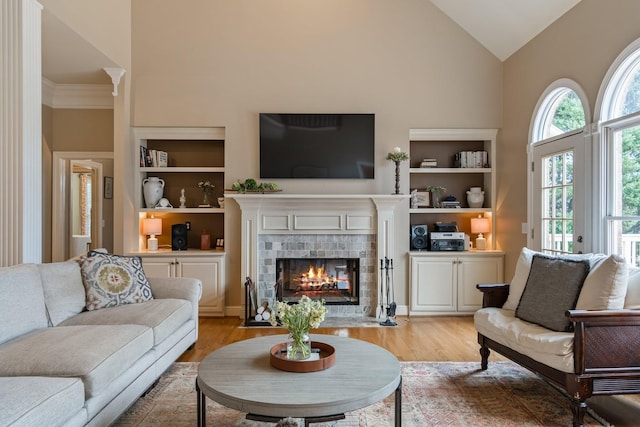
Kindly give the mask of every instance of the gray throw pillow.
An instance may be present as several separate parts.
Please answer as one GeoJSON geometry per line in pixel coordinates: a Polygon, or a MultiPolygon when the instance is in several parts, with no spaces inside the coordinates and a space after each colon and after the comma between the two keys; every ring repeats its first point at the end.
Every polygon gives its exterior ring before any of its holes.
{"type": "Polygon", "coordinates": [[[586,259],[582,261],[534,255],[525,288],[516,311],[516,317],[529,322],[534,323],[558,332],[568,332],[573,329],[573,325],[565,315],[566,311],[575,308],[582,286],[589,271],[589,263],[586,259]]]}

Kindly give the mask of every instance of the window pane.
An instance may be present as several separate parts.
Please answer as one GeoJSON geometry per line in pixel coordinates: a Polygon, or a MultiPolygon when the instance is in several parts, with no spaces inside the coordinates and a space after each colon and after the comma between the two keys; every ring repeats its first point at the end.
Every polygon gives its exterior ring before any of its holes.
{"type": "Polygon", "coordinates": [[[636,232],[640,229],[640,221],[632,221],[610,220],[609,225],[611,252],[622,255],[630,265],[640,267],[640,261],[639,257],[640,253],[640,233],[636,232]]]}
{"type": "Polygon", "coordinates": [[[580,100],[574,91],[568,90],[560,100],[554,113],[552,123],[555,128],[560,131],[558,134],[567,132],[573,130],[583,128],[585,125],[584,111],[580,100]]]}
{"type": "Polygon", "coordinates": [[[573,181],[573,151],[555,153],[542,159],[542,163],[546,166],[542,179],[544,184],[542,190],[542,231],[541,242],[543,251],[549,253],[569,253],[573,251],[573,198],[574,194],[573,181]]]}
{"type": "Polygon", "coordinates": [[[629,78],[628,83],[624,97],[623,105],[622,110],[622,115],[625,115],[640,111],[640,63],[635,68],[634,72],[629,78]]]}

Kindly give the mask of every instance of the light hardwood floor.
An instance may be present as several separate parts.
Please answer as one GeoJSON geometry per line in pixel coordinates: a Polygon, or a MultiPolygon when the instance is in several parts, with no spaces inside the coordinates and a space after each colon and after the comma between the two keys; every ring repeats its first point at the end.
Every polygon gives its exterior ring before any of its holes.
{"type": "MultiPolygon", "coordinates": [[[[338,335],[355,338],[370,342],[386,348],[402,361],[475,361],[480,362],[479,349],[472,316],[449,317],[397,317],[398,326],[384,327],[335,328],[318,328],[311,333],[338,335]]],[[[255,337],[286,333],[283,328],[243,327],[242,320],[234,317],[216,318],[201,317],[199,325],[199,339],[194,348],[184,353],[179,360],[183,362],[200,361],[211,352],[230,343],[255,337]]],[[[500,355],[492,353],[489,361],[507,360],[500,355]]]]}

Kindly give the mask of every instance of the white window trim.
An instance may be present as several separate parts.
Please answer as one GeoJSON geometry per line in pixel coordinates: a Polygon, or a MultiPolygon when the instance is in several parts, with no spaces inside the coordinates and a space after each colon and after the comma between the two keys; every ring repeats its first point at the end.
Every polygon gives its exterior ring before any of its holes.
{"type": "MultiPolygon", "coordinates": [[[[567,78],[561,78],[551,83],[540,96],[531,119],[529,133],[529,143],[526,148],[527,152],[527,192],[528,196],[527,211],[527,246],[532,247],[534,240],[531,233],[532,223],[534,217],[533,206],[533,174],[531,168],[534,161],[533,151],[534,145],[549,143],[577,133],[584,132],[586,145],[592,138],[591,116],[588,99],[584,90],[577,82],[567,78]],[[583,108],[586,126],[582,129],[575,129],[563,134],[543,139],[544,131],[551,109],[556,107],[559,99],[568,90],[572,90],[580,100],[583,108]]],[[[591,229],[594,217],[588,214],[585,218],[585,232],[591,229]]],[[[587,159],[593,159],[592,148],[587,145],[585,155],[587,159]]],[[[586,206],[590,206],[593,200],[585,200],[586,206]]],[[[593,240],[598,235],[594,233],[593,235],[586,237],[593,240]]],[[[584,197],[588,197],[587,192],[584,197]]]]}

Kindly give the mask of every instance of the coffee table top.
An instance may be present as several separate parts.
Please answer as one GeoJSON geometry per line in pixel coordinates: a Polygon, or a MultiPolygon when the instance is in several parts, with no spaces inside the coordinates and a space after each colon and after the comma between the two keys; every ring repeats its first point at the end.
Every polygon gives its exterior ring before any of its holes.
{"type": "Polygon", "coordinates": [[[394,392],[400,383],[400,364],[392,353],[376,345],[352,338],[313,334],[310,339],[332,345],[336,351],[335,365],[323,371],[300,373],[282,371],[270,366],[269,351],[272,346],[286,341],[287,335],[266,336],[238,342],[221,348],[208,355],[199,365],[197,382],[201,390],[206,396],[223,405],[247,413],[277,417],[318,417],[344,413],[368,406],[385,398],[394,392]]]}

